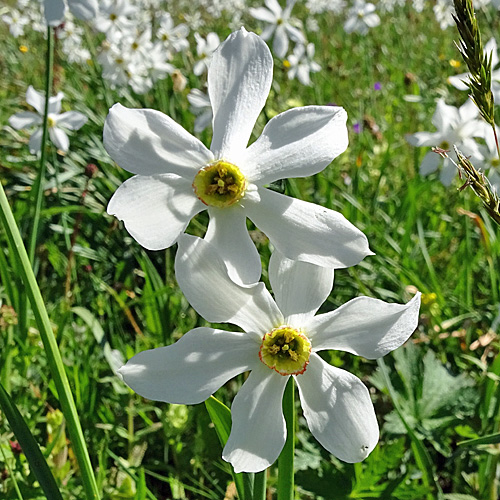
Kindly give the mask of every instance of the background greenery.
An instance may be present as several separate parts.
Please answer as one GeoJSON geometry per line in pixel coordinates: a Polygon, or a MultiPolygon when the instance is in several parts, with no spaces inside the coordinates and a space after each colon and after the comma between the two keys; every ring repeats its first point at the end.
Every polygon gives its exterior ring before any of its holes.
{"type": "MultiPolygon", "coordinates": [[[[333,293],[321,311],[332,309],[360,294],[396,302],[407,302],[418,288],[424,295],[419,328],[405,347],[386,357],[383,365],[339,352],[327,353],[329,361],[360,376],[370,388],[381,427],[381,443],[363,464],[343,464],[319,447],[300,417],[296,457],[298,497],[305,499],[333,499],[351,498],[418,499],[443,497],[451,500],[496,499],[495,478],[499,449],[497,444],[459,445],[463,441],[499,432],[499,341],[496,333],[500,319],[498,291],[500,245],[497,230],[468,189],[459,193],[460,180],[445,189],[434,176],[421,178],[417,170],[425,151],[408,146],[404,135],[433,128],[430,122],[438,96],[455,105],[462,105],[467,96],[446,83],[447,76],[465,71],[453,41],[459,38],[453,28],[441,31],[431,10],[418,14],[408,5],[382,17],[382,24],[364,36],[344,34],[342,23],[332,15],[318,15],[320,32],[306,34],[316,44],[316,58],[324,70],[312,76],[312,87],[288,80],[284,63],[276,59],[273,89],[251,139],[256,139],[269,117],[296,105],[336,103],[349,111],[350,148],[318,176],[286,182],[286,193],[340,211],[366,234],[375,254],[353,268],[337,271],[333,293]],[[352,132],[355,122],[363,125],[360,134],[352,132]]],[[[119,94],[104,86],[96,60],[84,67],[67,64],[56,43],[53,91],[64,91],[63,109],[75,109],[89,116],[89,123],[71,136],[71,151],[64,156],[50,146],[35,270],[65,364],[100,489],[105,499],[233,499],[228,463],[222,462],[220,446],[204,405],[186,407],[147,401],[133,393],[114,375],[113,367],[141,350],[170,344],[191,328],[205,324],[190,307],[177,286],[172,268],[176,247],[159,253],[143,250],[105,210],[112,193],[130,175],[115,165],[102,148],[102,130],[109,102],[162,110],[192,132],[194,120],[186,96],[190,88],[201,88],[204,81],[190,73],[190,55],[176,61],[189,80],[185,91],[175,93],[170,79],[159,82],[151,92],[140,97],[129,90],[119,94]],[[89,176],[88,163],[98,166],[95,175],[89,176]]],[[[0,314],[0,378],[44,452],[65,500],[85,497],[39,334],[31,313],[11,319],[5,306],[0,314]]],[[[6,126],[9,115],[27,108],[24,98],[28,84],[42,90],[45,76],[45,43],[40,33],[30,32],[22,39],[13,39],[2,24],[0,60],[0,123],[6,126]]],[[[30,193],[39,163],[28,151],[26,134],[4,126],[0,136],[0,177],[23,235],[31,228],[32,202],[30,193]]],[[[0,413],[0,498],[44,498],[24,456],[9,441],[16,441],[4,416],[0,413]]],[[[24,311],[25,294],[10,249],[0,227],[0,299],[16,311],[24,311]]],[[[499,19],[488,12],[478,14],[484,40],[499,32],[499,19]]],[[[207,19],[202,34],[216,30],[222,41],[230,32],[226,19],[207,19]]],[[[229,405],[243,380],[235,378],[216,395],[229,405]]],[[[265,236],[250,226],[266,267],[269,253],[265,236]]],[[[202,214],[191,223],[189,231],[203,236],[207,220],[202,214]]],[[[269,469],[269,499],[276,483],[275,469],[269,469]]],[[[246,17],[246,29],[259,31],[255,21],[246,17]]],[[[306,11],[300,5],[295,14],[305,21],[306,11]]],[[[208,145],[211,137],[207,130],[199,136],[208,145]]],[[[88,43],[97,44],[100,39],[89,32],[88,43]]]]}

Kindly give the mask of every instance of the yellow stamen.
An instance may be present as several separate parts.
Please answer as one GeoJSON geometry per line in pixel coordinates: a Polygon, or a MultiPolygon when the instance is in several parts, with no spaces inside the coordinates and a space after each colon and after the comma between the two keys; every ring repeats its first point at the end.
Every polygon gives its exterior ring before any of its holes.
{"type": "Polygon", "coordinates": [[[311,351],[311,343],[305,334],[289,326],[280,326],[265,335],[263,339],[259,353],[260,360],[270,368],[282,375],[291,375],[304,373],[308,364],[311,351]]]}
{"type": "Polygon", "coordinates": [[[193,188],[197,197],[206,205],[222,208],[232,205],[242,198],[247,187],[246,179],[237,166],[223,160],[219,160],[200,169],[196,175],[193,182],[193,188]]]}

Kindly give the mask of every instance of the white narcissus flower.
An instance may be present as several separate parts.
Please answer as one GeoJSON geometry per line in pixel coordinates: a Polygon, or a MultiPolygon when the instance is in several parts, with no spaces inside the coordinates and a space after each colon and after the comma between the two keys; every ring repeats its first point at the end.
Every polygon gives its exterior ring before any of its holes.
{"type": "Polygon", "coordinates": [[[97,0],[44,0],[44,13],[46,21],[49,26],[57,26],[63,22],[67,11],[68,7],[73,15],[79,19],[86,20],[94,19],[97,14],[99,9],[97,0]]]}
{"type": "MultiPolygon", "coordinates": [[[[478,120],[479,110],[469,98],[465,104],[458,108],[446,104],[443,99],[439,99],[431,122],[438,130],[434,132],[420,132],[407,136],[407,141],[412,145],[418,147],[432,146],[447,151],[452,151],[448,154],[456,160],[456,156],[453,150],[453,146],[457,146],[462,153],[471,158],[472,162],[483,161],[479,146],[473,138],[478,137],[484,137],[485,131],[485,122],[478,120]]],[[[449,186],[458,171],[455,165],[449,158],[443,158],[430,150],[425,156],[420,166],[420,174],[425,176],[437,170],[443,162],[440,174],[440,179],[443,185],[449,186]]]]}
{"type": "Polygon", "coordinates": [[[375,13],[376,8],[374,4],[368,3],[364,0],[355,0],[354,4],[349,11],[348,16],[349,16],[344,25],[344,30],[348,33],[356,32],[362,35],[366,35],[370,28],[377,27],[380,23],[380,17],[375,13]]]}
{"type": "Polygon", "coordinates": [[[290,14],[297,0],[288,0],[285,9],[282,9],[277,0],[264,0],[267,8],[262,7],[256,8],[250,8],[249,12],[254,18],[262,21],[268,23],[261,36],[265,40],[269,40],[274,34],[273,45],[273,49],[277,57],[284,58],[288,51],[289,39],[297,43],[305,44],[305,40],[304,36],[300,30],[290,24],[290,14]]]}
{"type": "Polygon", "coordinates": [[[104,126],[104,145],[111,157],[122,167],[136,175],[120,186],[109,203],[108,212],[123,221],[130,234],[146,249],[157,250],[173,246],[193,216],[208,208],[210,220],[205,238],[216,245],[234,278],[248,284],[259,281],[261,269],[260,257],[247,231],[246,218],[250,218],[269,238],[272,244],[289,258],[307,261],[323,267],[339,268],[357,264],[370,253],[365,235],[337,212],[265,189],[266,185],[283,178],[308,176],[319,172],[346,149],[348,142],[345,112],[343,108],[330,106],[311,106],[291,109],[271,119],[257,140],[247,148],[253,127],[265,103],[272,81],[272,55],[260,37],[243,29],[230,35],[214,54],[208,74],[208,90],[213,111],[213,135],[210,149],[163,113],[149,109],[128,109],[117,103],[111,109],[104,126]]]}
{"type": "Polygon", "coordinates": [[[301,45],[296,45],[292,54],[288,58],[289,65],[288,76],[289,79],[297,78],[304,85],[310,86],[310,72],[318,72],[322,69],[318,63],[314,61],[315,47],[313,43],[309,43],[307,46],[301,45]]]}
{"type": "MultiPolygon", "coordinates": [[[[61,127],[71,130],[78,130],[87,122],[88,118],[80,112],[72,111],[68,111],[61,114],[61,102],[64,96],[61,91],[57,95],[49,98],[48,115],[48,129],[50,138],[57,148],[65,152],[69,149],[69,139],[65,131],[61,127]]],[[[43,131],[42,127],[45,104],[45,98],[43,94],[37,91],[31,86],[29,86],[26,93],[26,102],[30,105],[34,107],[37,113],[29,111],[17,113],[13,115],[9,118],[9,124],[15,129],[24,129],[39,126],[31,135],[29,143],[30,152],[35,153],[41,151],[41,144],[43,131]]]]}
{"type": "Polygon", "coordinates": [[[213,52],[218,48],[220,44],[220,40],[217,34],[212,32],[207,35],[206,40],[197,33],[193,34],[197,43],[197,54],[200,59],[194,64],[193,69],[193,73],[198,76],[202,75],[209,67],[213,52]]]}
{"type": "Polygon", "coordinates": [[[318,353],[324,350],[341,350],[370,359],[378,358],[402,345],[417,327],[420,303],[420,292],[408,304],[392,304],[373,298],[359,297],[328,313],[315,315],[332,290],[334,272],[311,264],[287,259],[277,252],[272,253],[269,265],[269,277],[275,300],[261,283],[247,286],[235,284],[229,277],[216,249],[206,241],[185,234],[179,241],[179,250],[176,257],[175,271],[179,286],[195,310],[209,322],[236,324],[246,333],[238,333],[204,327],[191,330],[173,345],[140,352],[119,370],[125,383],[142,396],[152,400],[183,404],[196,404],[205,400],[230,379],[244,372],[252,371],[232,403],[232,429],[222,457],[233,465],[235,472],[259,472],[270,466],[280,454],[286,439],[286,428],[282,408],[282,396],[289,377],[293,376],[297,384],[304,415],[311,432],[324,448],[343,461],[352,463],[364,460],[377,444],[379,431],[369,391],[357,377],[324,361],[318,353]]]}

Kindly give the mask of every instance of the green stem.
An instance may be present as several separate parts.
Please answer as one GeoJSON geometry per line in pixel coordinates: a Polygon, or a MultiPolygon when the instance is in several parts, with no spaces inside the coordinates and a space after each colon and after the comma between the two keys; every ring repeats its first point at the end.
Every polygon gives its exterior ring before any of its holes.
{"type": "Polygon", "coordinates": [[[35,211],[33,217],[33,224],[28,246],[28,253],[30,262],[34,265],[34,258],[37,241],[43,198],[43,187],[46,169],[46,144],[48,133],[48,118],[49,100],[51,95],[53,75],[53,70],[54,48],[52,27],[47,27],[47,34],[46,72],[45,89],[45,103],[42,130],[41,152],[39,168],[37,177],[33,186],[33,196],[35,207],[35,211]]]}
{"type": "Polygon", "coordinates": [[[293,500],[294,496],[294,459],[295,437],[295,413],[294,390],[294,379],[290,377],[285,390],[283,400],[283,410],[286,422],[287,436],[285,444],[278,460],[278,500],[293,500]]]}
{"type": "Polygon", "coordinates": [[[253,500],[266,500],[267,473],[267,469],[263,471],[255,474],[254,479],[254,493],[253,500]]]}
{"type": "Polygon", "coordinates": [[[36,320],[50,369],[57,391],[62,410],[68,425],[68,429],[74,452],[78,462],[86,495],[89,500],[97,500],[99,496],[92,467],[88,453],[64,366],[52,328],[50,320],[27,253],[4,190],[0,182],[0,221],[4,227],[8,239],[14,252],[12,256],[17,262],[19,271],[36,320]]]}

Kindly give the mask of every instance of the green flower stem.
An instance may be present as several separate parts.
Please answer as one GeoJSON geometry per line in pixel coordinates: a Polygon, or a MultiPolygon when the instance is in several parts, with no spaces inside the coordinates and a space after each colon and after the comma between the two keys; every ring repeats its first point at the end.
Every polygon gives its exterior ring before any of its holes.
{"type": "Polygon", "coordinates": [[[57,391],[62,410],[68,425],[68,429],[74,452],[78,462],[87,499],[92,500],[98,499],[99,495],[92,467],[84,439],[77,412],[65,371],[64,366],[46,309],[27,253],[4,190],[0,183],[0,220],[14,253],[11,257],[17,261],[18,270],[20,274],[36,320],[50,369],[57,391]]]}
{"type": "Polygon", "coordinates": [[[267,473],[267,469],[263,471],[255,474],[254,479],[254,493],[253,500],[266,500],[267,473]]]}
{"type": "Polygon", "coordinates": [[[34,267],[34,258],[37,241],[43,198],[43,187],[46,170],[46,144],[48,133],[48,117],[49,101],[52,91],[54,47],[52,27],[47,27],[47,34],[46,72],[45,89],[45,103],[42,130],[41,152],[39,168],[37,177],[33,186],[33,198],[35,206],[35,211],[33,217],[33,223],[28,246],[28,253],[30,262],[34,267]]]}
{"type": "MultiPolygon", "coordinates": [[[[58,500],[62,500],[62,497],[49,467],[37,443],[31,433],[26,423],[9,395],[0,383],[0,407],[7,418],[12,429],[30,465],[32,471],[36,477],[47,498],[58,500]]],[[[16,491],[21,498],[23,498],[15,481],[16,491]]],[[[12,476],[14,480],[16,476],[12,476]]]]}
{"type": "Polygon", "coordinates": [[[293,500],[294,496],[294,459],[295,437],[295,412],[294,389],[294,379],[290,377],[285,390],[283,400],[283,410],[286,422],[287,436],[285,444],[278,460],[278,500],[293,500]]]}

